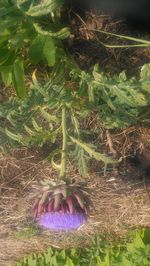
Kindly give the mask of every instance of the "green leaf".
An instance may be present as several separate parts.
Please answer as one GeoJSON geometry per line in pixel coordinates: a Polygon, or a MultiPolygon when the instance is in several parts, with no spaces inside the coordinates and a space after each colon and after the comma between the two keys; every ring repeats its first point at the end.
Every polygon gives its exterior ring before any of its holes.
{"type": "Polygon", "coordinates": [[[32,136],[35,136],[36,134],[36,132],[35,132],[26,125],[24,125],[24,128],[27,133],[32,136]]]}
{"type": "Polygon", "coordinates": [[[119,266],[123,265],[121,266],[134,266],[136,264],[131,263],[133,262],[127,259],[127,258],[123,256],[122,259],[122,264],[119,266]]]}
{"type": "Polygon", "coordinates": [[[31,62],[31,63],[36,64],[41,60],[43,59],[43,49],[45,41],[45,37],[40,35],[38,35],[34,40],[32,43],[32,44],[29,49],[28,56],[29,54],[29,58],[31,62]]]}
{"type": "Polygon", "coordinates": [[[97,264],[95,265],[100,266],[110,266],[104,263],[106,262],[102,262],[101,258],[99,257],[101,256],[96,256],[96,258],[97,264]]]}
{"type": "Polygon", "coordinates": [[[27,15],[37,17],[46,15],[52,12],[62,4],[62,0],[44,0],[46,1],[42,1],[44,2],[40,4],[35,6],[31,6],[27,13],[26,13],[27,15]]]}
{"type": "Polygon", "coordinates": [[[150,63],[149,63],[147,64],[146,64],[141,68],[140,77],[142,79],[150,78],[150,63]]]}
{"type": "Polygon", "coordinates": [[[7,40],[9,39],[10,35],[8,32],[6,33],[3,34],[5,35],[1,34],[1,31],[0,33],[0,46],[7,40]]]}
{"type": "Polygon", "coordinates": [[[0,19],[1,19],[5,16],[10,14],[15,11],[18,11],[16,7],[17,6],[13,6],[11,7],[5,7],[7,8],[4,7],[0,8],[0,19]]]}
{"type": "Polygon", "coordinates": [[[23,137],[19,134],[15,134],[13,133],[7,129],[5,129],[5,132],[7,136],[16,141],[20,143],[23,143],[23,137]]]}
{"type": "Polygon", "coordinates": [[[11,86],[10,85],[12,82],[12,72],[10,71],[4,71],[2,72],[1,73],[2,80],[4,83],[5,87],[11,86]]]}
{"type": "Polygon", "coordinates": [[[55,149],[57,150],[52,151],[49,157],[49,158],[51,161],[52,167],[57,170],[60,170],[61,168],[61,164],[59,164],[54,161],[54,157],[59,154],[60,155],[62,151],[59,149],[55,149]]]}
{"type": "Polygon", "coordinates": [[[29,50],[29,57],[31,61],[33,64],[37,64],[40,60],[46,60],[48,64],[48,66],[53,66],[55,63],[55,55],[56,51],[55,50],[55,46],[54,42],[52,38],[48,36],[45,36],[39,35],[33,42],[29,50]]]}
{"type": "Polygon", "coordinates": [[[32,124],[34,128],[37,132],[42,132],[43,130],[43,128],[37,124],[36,120],[33,118],[32,119],[32,124]]]}
{"type": "Polygon", "coordinates": [[[127,77],[125,71],[124,71],[120,73],[119,76],[119,80],[122,81],[126,81],[127,79],[127,77]]]}
{"type": "Polygon", "coordinates": [[[32,255],[28,257],[28,265],[31,266],[37,266],[37,264],[36,260],[33,259],[32,255]]]}
{"type": "Polygon", "coordinates": [[[71,258],[67,257],[66,266],[75,266],[71,258]]]}
{"type": "Polygon", "coordinates": [[[48,66],[54,66],[55,62],[55,52],[56,54],[55,46],[54,42],[52,38],[48,36],[46,36],[45,39],[45,41],[43,49],[43,55],[45,58],[48,64],[48,66]]]}
{"type": "Polygon", "coordinates": [[[19,49],[21,49],[24,43],[24,38],[25,40],[27,36],[26,32],[19,32],[12,37],[11,38],[9,41],[9,45],[10,49],[14,50],[19,49]]]}
{"type": "Polygon", "coordinates": [[[88,145],[88,144],[81,142],[77,139],[73,138],[74,137],[69,136],[73,143],[75,143],[85,150],[90,156],[90,157],[94,157],[95,159],[99,161],[103,161],[106,164],[111,164],[118,163],[118,161],[116,160],[114,160],[109,157],[105,155],[95,151],[91,148],[88,145]]]}
{"type": "Polygon", "coordinates": [[[59,119],[58,119],[56,115],[53,115],[48,112],[43,108],[39,108],[40,110],[40,112],[45,120],[49,123],[53,122],[57,123],[59,119]]]}
{"type": "Polygon", "coordinates": [[[59,39],[65,39],[70,35],[70,31],[68,27],[65,27],[60,30],[57,32],[47,31],[42,29],[40,25],[36,23],[33,24],[36,31],[38,33],[41,35],[53,37],[59,39]]]}
{"type": "Polygon", "coordinates": [[[13,76],[12,75],[13,79],[13,84],[15,88],[17,95],[20,98],[24,98],[26,94],[25,86],[24,75],[24,68],[22,59],[17,59],[14,63],[13,76]]]}
{"type": "Polygon", "coordinates": [[[21,5],[27,2],[29,2],[29,0],[17,0],[17,5],[21,5]]]}
{"type": "Polygon", "coordinates": [[[11,54],[11,50],[10,52],[7,48],[1,48],[0,51],[0,66],[4,64],[8,59],[11,54]]]}
{"type": "Polygon", "coordinates": [[[142,238],[140,233],[138,232],[136,232],[134,240],[134,244],[136,248],[145,248],[145,245],[142,238]]]}
{"type": "Polygon", "coordinates": [[[59,31],[55,33],[53,33],[52,37],[59,38],[57,39],[62,39],[62,40],[67,38],[68,36],[69,38],[70,32],[70,31],[68,27],[65,27],[63,28],[59,31]]]}
{"type": "Polygon", "coordinates": [[[110,260],[109,249],[106,250],[105,261],[105,266],[110,266],[110,260]]]}
{"type": "Polygon", "coordinates": [[[73,151],[72,154],[73,156],[77,162],[80,175],[82,176],[86,176],[88,174],[88,170],[87,161],[88,163],[87,155],[85,155],[85,150],[77,145],[76,145],[74,153],[73,151]]]}
{"type": "Polygon", "coordinates": [[[60,255],[64,260],[66,257],[66,253],[64,248],[61,252],[60,250],[60,255]]]}

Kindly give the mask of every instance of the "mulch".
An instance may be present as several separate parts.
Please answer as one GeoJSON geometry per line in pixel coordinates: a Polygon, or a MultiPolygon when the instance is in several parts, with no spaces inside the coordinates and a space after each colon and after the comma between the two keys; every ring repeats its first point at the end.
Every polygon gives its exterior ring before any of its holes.
{"type": "Polygon", "coordinates": [[[128,75],[135,75],[144,64],[150,62],[150,47],[126,48],[108,48],[103,44],[118,45],[123,45],[138,44],[135,42],[130,41],[122,38],[118,38],[101,32],[102,31],[113,33],[121,35],[131,36],[136,38],[149,40],[150,32],[146,31],[141,32],[140,33],[138,29],[130,27],[125,22],[123,19],[114,19],[109,15],[104,14],[100,12],[87,11],[80,14],[73,11],[68,12],[67,22],[70,26],[71,32],[70,38],[67,40],[66,44],[67,48],[75,60],[82,69],[87,70],[91,70],[91,68],[94,64],[98,64],[100,68],[104,71],[109,74],[119,73],[124,70],[126,71],[128,75]]]}

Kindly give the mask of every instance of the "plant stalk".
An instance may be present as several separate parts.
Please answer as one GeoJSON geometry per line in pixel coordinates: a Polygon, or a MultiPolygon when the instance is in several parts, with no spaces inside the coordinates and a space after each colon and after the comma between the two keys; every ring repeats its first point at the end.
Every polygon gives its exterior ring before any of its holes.
{"type": "Polygon", "coordinates": [[[66,171],[67,159],[67,129],[66,114],[66,108],[64,105],[62,108],[62,134],[63,138],[62,147],[61,162],[61,167],[60,172],[59,179],[65,179],[66,175],[66,171]]]}

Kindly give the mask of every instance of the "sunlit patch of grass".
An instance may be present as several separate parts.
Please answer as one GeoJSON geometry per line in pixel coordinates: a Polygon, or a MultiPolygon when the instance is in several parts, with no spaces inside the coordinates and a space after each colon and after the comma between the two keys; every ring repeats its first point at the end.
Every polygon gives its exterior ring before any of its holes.
{"type": "Polygon", "coordinates": [[[25,228],[19,231],[13,233],[12,237],[16,239],[29,239],[33,237],[38,235],[39,234],[39,230],[40,230],[38,227],[33,225],[32,227],[25,228]]]}
{"type": "Polygon", "coordinates": [[[98,236],[96,236],[91,246],[87,248],[74,248],[66,250],[58,250],[50,248],[45,252],[34,254],[22,259],[16,266],[31,266],[35,265],[48,266],[52,265],[63,266],[61,265],[70,266],[115,266],[125,266],[129,265],[130,266],[134,265],[139,266],[146,266],[150,265],[150,239],[148,239],[149,234],[150,230],[146,229],[147,230],[137,230],[130,235],[127,239],[120,243],[115,244],[111,244],[103,240],[98,236]]]}

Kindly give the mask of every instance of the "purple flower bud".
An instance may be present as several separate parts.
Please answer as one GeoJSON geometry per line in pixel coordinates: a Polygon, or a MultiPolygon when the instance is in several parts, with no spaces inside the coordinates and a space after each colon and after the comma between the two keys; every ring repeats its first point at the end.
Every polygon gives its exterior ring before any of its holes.
{"type": "Polygon", "coordinates": [[[67,213],[53,212],[48,212],[50,213],[45,213],[40,216],[38,220],[38,223],[43,227],[48,229],[57,230],[63,230],[67,231],[78,228],[86,222],[87,218],[87,216],[83,213],[78,213],[78,212],[73,214],[67,213]]]}

